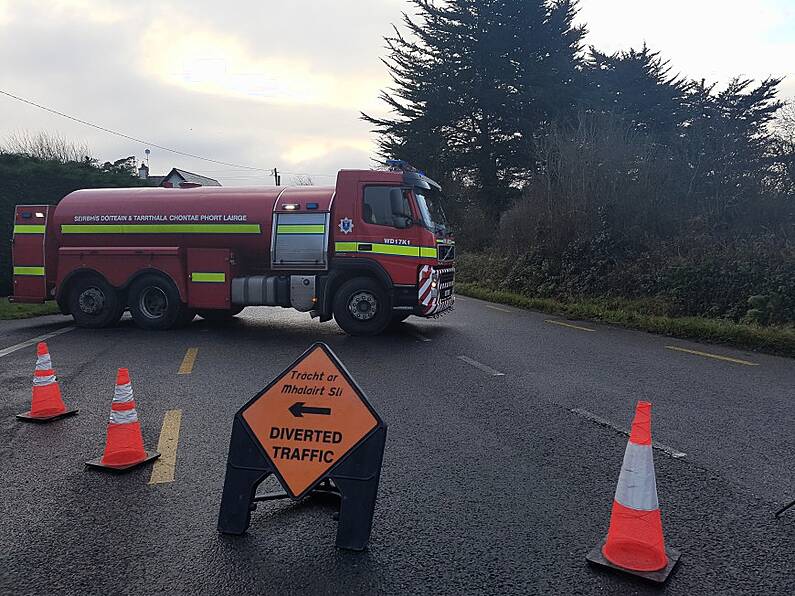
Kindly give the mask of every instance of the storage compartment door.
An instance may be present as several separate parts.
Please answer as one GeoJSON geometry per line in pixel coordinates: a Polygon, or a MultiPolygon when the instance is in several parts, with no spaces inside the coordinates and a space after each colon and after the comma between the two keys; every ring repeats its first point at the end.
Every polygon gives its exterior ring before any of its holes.
{"type": "Polygon", "coordinates": [[[13,300],[21,302],[43,302],[47,297],[45,251],[46,227],[50,206],[44,205],[20,205],[16,207],[13,234],[13,300]]]}
{"type": "Polygon", "coordinates": [[[212,309],[231,309],[231,251],[227,249],[187,249],[189,307],[193,308],[212,309]]]}
{"type": "Polygon", "coordinates": [[[275,213],[274,218],[274,225],[272,255],[272,269],[282,269],[323,270],[327,269],[328,224],[329,220],[329,213],[275,213]]]}

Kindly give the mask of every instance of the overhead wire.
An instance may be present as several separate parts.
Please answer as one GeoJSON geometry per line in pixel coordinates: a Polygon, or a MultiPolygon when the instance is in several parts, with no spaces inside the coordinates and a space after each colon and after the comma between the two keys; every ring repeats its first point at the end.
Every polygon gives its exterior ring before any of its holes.
{"type": "MultiPolygon", "coordinates": [[[[229,166],[238,170],[263,172],[267,175],[273,175],[273,168],[262,168],[218,160],[186,152],[132,136],[65,113],[19,96],[4,90],[0,89],[0,94],[15,100],[48,112],[106,133],[182,156],[220,165],[229,166]]],[[[290,175],[329,177],[335,177],[337,174],[316,174],[293,172],[281,172],[290,175]]]]}

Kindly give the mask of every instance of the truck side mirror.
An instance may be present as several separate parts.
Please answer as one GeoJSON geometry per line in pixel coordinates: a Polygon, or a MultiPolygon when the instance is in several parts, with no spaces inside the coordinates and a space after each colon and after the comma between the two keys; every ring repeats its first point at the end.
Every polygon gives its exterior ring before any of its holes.
{"type": "Polygon", "coordinates": [[[410,227],[414,225],[414,221],[410,216],[400,215],[394,215],[393,221],[396,228],[401,229],[405,229],[410,227]]]}

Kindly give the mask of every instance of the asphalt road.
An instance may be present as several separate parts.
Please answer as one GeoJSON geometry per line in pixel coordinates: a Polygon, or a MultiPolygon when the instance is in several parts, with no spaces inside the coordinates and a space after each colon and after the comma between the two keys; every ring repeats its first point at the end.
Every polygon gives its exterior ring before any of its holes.
{"type": "Polygon", "coordinates": [[[626,576],[590,568],[583,557],[607,531],[610,508],[636,399],[652,401],[655,464],[666,542],[684,553],[665,590],[668,594],[795,594],[795,510],[775,519],[774,511],[795,497],[795,367],[792,360],[697,344],[590,323],[556,324],[549,316],[462,298],[453,314],[434,322],[411,318],[393,331],[376,338],[350,338],[332,323],[320,324],[301,314],[278,309],[248,308],[233,325],[216,326],[197,319],[186,329],[160,333],[137,330],[128,319],[112,330],[70,330],[47,340],[67,404],[80,408],[80,415],[45,426],[20,423],[13,416],[28,407],[36,344],[8,353],[3,349],[70,326],[70,320],[61,316],[0,323],[0,593],[413,594],[647,594],[660,590],[626,576]],[[260,503],[245,537],[221,536],[216,529],[231,424],[234,412],[313,342],[328,342],[359,383],[389,428],[371,544],[363,554],[335,550],[334,506],[312,501],[260,503]],[[117,366],[129,367],[147,448],[156,446],[169,411],[180,410],[174,479],[152,484],[152,465],[118,476],[84,469],[84,461],[101,455],[117,366]],[[192,347],[195,361],[183,362],[192,347]]]}

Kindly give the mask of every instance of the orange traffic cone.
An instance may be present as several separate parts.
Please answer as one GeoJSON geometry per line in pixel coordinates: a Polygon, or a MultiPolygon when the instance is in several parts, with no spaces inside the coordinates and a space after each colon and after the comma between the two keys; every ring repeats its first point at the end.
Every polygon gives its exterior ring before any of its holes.
{"type": "Polygon", "coordinates": [[[149,452],[144,449],[142,433],[136,410],[128,369],[124,368],[119,368],[107,431],[106,447],[102,457],[86,462],[89,466],[109,469],[126,470],[152,460],[160,456],[159,452],[149,452]]]}
{"type": "Polygon", "coordinates": [[[651,437],[651,402],[638,401],[629,441],[625,453],[612,508],[611,519],[607,537],[593,550],[586,557],[589,562],[617,569],[661,583],[665,581],[679,558],[680,552],[665,547],[656,486],[651,437]]]}
{"type": "Polygon", "coordinates": [[[37,346],[37,358],[33,381],[31,409],[27,412],[17,415],[18,419],[27,421],[46,422],[72,415],[77,413],[78,409],[67,409],[63,401],[46,343],[40,342],[37,346]]]}

